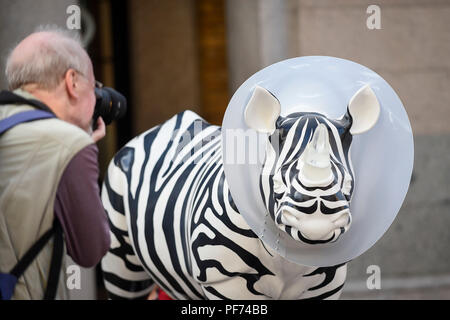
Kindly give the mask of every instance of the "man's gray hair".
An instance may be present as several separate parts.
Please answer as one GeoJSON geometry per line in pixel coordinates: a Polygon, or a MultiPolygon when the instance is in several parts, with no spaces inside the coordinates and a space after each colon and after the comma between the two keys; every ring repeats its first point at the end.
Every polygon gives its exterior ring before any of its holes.
{"type": "Polygon", "coordinates": [[[82,46],[79,37],[75,34],[53,26],[41,27],[36,28],[35,32],[44,32],[49,33],[53,36],[50,41],[42,41],[34,48],[25,54],[23,59],[16,59],[13,54],[14,50],[11,51],[7,59],[6,66],[6,77],[8,84],[10,90],[14,90],[26,84],[37,84],[41,89],[51,90],[57,87],[63,78],[67,70],[71,68],[76,70],[87,76],[88,66],[87,55],[82,46]]]}

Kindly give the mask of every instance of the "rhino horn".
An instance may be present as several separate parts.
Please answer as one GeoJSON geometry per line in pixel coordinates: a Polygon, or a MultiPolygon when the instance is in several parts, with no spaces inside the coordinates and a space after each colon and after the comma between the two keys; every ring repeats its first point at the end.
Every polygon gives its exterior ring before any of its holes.
{"type": "Polygon", "coordinates": [[[326,126],[323,124],[319,124],[315,131],[312,139],[307,145],[302,158],[302,166],[300,172],[300,180],[309,186],[315,186],[326,185],[330,183],[332,179],[331,163],[330,158],[330,150],[329,135],[326,126]]]}

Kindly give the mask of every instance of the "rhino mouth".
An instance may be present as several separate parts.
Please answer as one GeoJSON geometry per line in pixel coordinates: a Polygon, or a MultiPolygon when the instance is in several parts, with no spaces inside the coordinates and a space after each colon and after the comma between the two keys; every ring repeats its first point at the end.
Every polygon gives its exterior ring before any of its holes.
{"type": "Polygon", "coordinates": [[[278,211],[277,217],[279,214],[277,226],[284,231],[288,226],[291,234],[295,239],[295,232],[299,232],[298,240],[302,241],[305,239],[311,241],[332,242],[336,241],[339,237],[349,229],[352,221],[350,211],[347,209],[335,214],[327,215],[319,213],[311,214],[304,214],[290,207],[285,207],[278,211]]]}

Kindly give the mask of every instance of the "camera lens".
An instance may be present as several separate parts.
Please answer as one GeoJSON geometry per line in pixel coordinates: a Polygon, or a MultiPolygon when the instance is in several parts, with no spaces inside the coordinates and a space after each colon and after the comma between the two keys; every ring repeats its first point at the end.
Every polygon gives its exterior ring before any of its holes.
{"type": "Polygon", "coordinates": [[[94,124],[96,124],[97,119],[100,115],[106,124],[104,125],[109,125],[112,121],[120,118],[124,115],[126,111],[127,103],[126,98],[121,94],[115,90],[109,87],[105,87],[101,88],[95,88],[96,102],[94,113],[94,124]]]}

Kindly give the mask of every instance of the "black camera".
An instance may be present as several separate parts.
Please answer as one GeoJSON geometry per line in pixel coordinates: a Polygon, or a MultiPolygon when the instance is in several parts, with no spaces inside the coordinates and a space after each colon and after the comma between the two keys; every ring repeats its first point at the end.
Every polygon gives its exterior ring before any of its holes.
{"type": "Polygon", "coordinates": [[[125,97],[121,94],[115,90],[109,87],[96,87],[95,89],[96,103],[94,111],[93,122],[95,128],[97,122],[97,118],[101,116],[105,124],[105,125],[109,125],[112,121],[121,118],[126,112],[127,105],[127,101],[125,97]]]}

